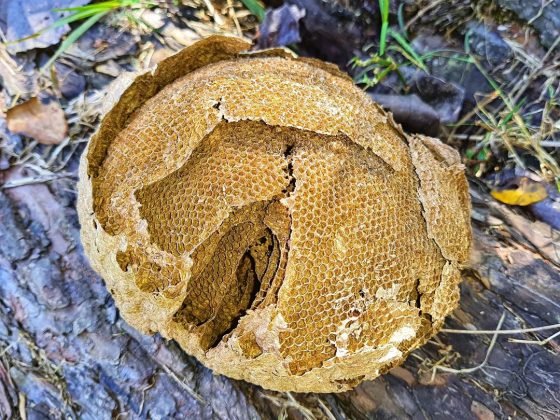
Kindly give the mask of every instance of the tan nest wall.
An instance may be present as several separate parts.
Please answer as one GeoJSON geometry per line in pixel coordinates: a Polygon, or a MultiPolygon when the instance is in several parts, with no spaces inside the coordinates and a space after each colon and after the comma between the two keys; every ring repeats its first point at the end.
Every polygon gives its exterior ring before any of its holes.
{"type": "Polygon", "coordinates": [[[471,239],[469,190],[457,152],[433,138],[408,136],[336,67],[316,60],[299,58],[282,49],[248,53],[251,44],[236,38],[216,36],[201,41],[162,62],[154,71],[145,73],[128,82],[89,143],[81,161],[78,206],[84,247],[93,267],[103,276],[125,320],[144,333],[161,332],[214,371],[276,390],[327,392],[344,391],[398,364],[437,331],[458,302],[461,265],[467,261],[471,239]]]}

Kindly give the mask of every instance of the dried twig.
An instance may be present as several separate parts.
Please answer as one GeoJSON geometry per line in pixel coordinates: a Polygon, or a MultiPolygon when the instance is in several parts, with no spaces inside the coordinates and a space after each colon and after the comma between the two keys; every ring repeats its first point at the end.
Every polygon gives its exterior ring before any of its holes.
{"type": "Polygon", "coordinates": [[[336,418],[334,415],[326,405],[320,397],[318,400],[318,403],[324,413],[329,420],[336,420],[336,418]]]}
{"type": "Polygon", "coordinates": [[[559,336],[560,336],[560,331],[558,331],[547,338],[542,340],[524,340],[511,338],[507,341],[514,343],[534,344],[543,346],[544,345],[545,345],[555,338],[559,336]]]}
{"type": "Polygon", "coordinates": [[[19,187],[27,185],[49,182],[55,180],[63,178],[69,178],[76,177],[76,175],[69,173],[59,173],[55,174],[47,175],[35,177],[28,177],[6,182],[2,185],[0,185],[0,189],[7,189],[19,187]]]}
{"type": "Polygon", "coordinates": [[[202,403],[203,404],[207,404],[207,402],[197,393],[190,387],[185,383],[170,369],[165,365],[163,363],[159,363],[159,364],[166,373],[182,388],[198,401],[202,403]]]}
{"type": "Polygon", "coordinates": [[[436,8],[442,3],[444,3],[444,0],[437,0],[435,1],[430,3],[424,8],[418,11],[414,17],[406,24],[406,28],[407,30],[411,28],[419,19],[432,10],[436,8]]]}
{"type": "Polygon", "coordinates": [[[504,311],[499,321],[495,331],[493,331],[493,336],[487,351],[484,359],[482,363],[476,366],[470,368],[456,369],[444,366],[434,366],[432,373],[431,381],[433,381],[438,370],[445,372],[458,374],[463,373],[472,373],[480,369],[484,368],[487,364],[491,353],[496,343],[499,334],[498,334],[504,321],[506,316],[506,312],[504,311]]]}
{"type": "Polygon", "coordinates": [[[26,403],[26,397],[24,393],[20,392],[18,394],[18,401],[19,399],[18,405],[18,409],[20,416],[22,420],[27,420],[26,403]]]}
{"type": "Polygon", "coordinates": [[[441,329],[440,332],[444,333],[461,334],[484,335],[488,334],[507,335],[534,332],[547,330],[560,328],[560,324],[547,325],[547,326],[527,328],[522,329],[500,330],[471,330],[449,329],[441,329]]]}
{"type": "Polygon", "coordinates": [[[281,409],[281,410],[278,416],[279,419],[284,419],[288,417],[288,409],[292,408],[298,410],[304,419],[309,420],[314,420],[317,418],[310,409],[302,405],[294,398],[290,392],[283,393],[287,398],[283,398],[267,394],[263,394],[263,396],[281,409]]]}

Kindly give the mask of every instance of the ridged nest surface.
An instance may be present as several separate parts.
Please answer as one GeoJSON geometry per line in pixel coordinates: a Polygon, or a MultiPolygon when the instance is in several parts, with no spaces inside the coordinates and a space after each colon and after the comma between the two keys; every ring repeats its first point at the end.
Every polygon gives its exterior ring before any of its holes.
{"type": "Polygon", "coordinates": [[[154,71],[137,76],[106,115],[81,160],[78,205],[83,245],[93,267],[103,276],[124,319],[143,333],[159,332],[218,373],[276,390],[328,392],[347,390],[392,368],[439,330],[445,318],[458,302],[461,265],[467,261],[471,237],[469,220],[470,206],[466,179],[457,152],[433,138],[405,135],[387,114],[332,65],[295,56],[283,49],[248,52],[249,44],[237,38],[215,36],[203,40],[162,62],[154,71]]]}

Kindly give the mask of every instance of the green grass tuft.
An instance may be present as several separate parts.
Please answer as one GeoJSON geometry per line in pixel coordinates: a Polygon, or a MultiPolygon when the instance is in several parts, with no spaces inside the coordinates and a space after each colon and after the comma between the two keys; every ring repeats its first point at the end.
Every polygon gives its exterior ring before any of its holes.
{"type": "Polygon", "coordinates": [[[265,10],[264,7],[259,1],[255,0],[241,0],[244,5],[251,13],[257,17],[260,22],[262,22],[264,18],[265,14],[265,10]]]}

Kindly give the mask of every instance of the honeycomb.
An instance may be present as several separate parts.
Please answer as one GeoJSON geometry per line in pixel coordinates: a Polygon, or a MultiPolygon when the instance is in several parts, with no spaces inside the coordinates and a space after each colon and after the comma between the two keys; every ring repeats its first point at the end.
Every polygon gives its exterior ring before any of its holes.
{"type": "Polygon", "coordinates": [[[250,45],[237,38],[215,36],[203,40],[162,62],[157,69],[137,76],[115,90],[123,92],[108,111],[81,158],[78,205],[82,242],[93,267],[103,276],[125,320],[144,333],[160,332],[218,373],[280,391],[340,392],[386,372],[438,331],[459,300],[460,268],[467,262],[471,238],[468,187],[457,152],[433,138],[405,135],[392,119],[333,66],[316,60],[298,58],[282,48],[248,53],[250,45]]]}

